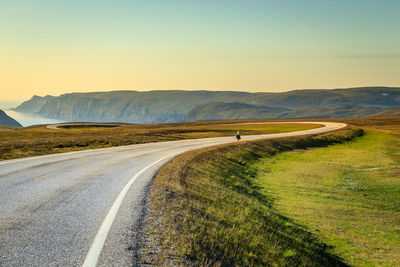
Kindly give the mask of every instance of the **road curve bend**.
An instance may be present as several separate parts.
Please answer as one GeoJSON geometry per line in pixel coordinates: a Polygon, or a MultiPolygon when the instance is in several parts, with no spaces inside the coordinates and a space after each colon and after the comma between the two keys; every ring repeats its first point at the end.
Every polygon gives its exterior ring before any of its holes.
{"type": "MultiPolygon", "coordinates": [[[[131,249],[137,245],[135,241],[148,187],[157,170],[168,161],[177,155],[187,151],[236,141],[232,136],[215,138],[197,139],[152,143],[48,155],[0,162],[0,266],[127,266],[135,265],[131,249]]],[[[313,129],[287,133],[243,136],[242,141],[266,139],[323,133],[344,128],[347,124],[334,122],[295,122],[322,124],[323,127],[313,129]]]]}

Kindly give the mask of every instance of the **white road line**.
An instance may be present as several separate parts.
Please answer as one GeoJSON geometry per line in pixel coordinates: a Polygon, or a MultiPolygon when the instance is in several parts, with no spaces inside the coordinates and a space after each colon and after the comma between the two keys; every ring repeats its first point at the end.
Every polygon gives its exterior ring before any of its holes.
{"type": "Polygon", "coordinates": [[[98,261],[100,254],[109,231],[113,222],[124,199],[129,189],[133,183],[140,175],[153,166],[162,161],[177,154],[178,153],[173,153],[158,160],[147,166],[134,175],[122,190],[118,196],[109,210],[100,227],[97,232],[97,233],[85,258],[84,262],[82,266],[85,267],[95,267],[98,261]]]}

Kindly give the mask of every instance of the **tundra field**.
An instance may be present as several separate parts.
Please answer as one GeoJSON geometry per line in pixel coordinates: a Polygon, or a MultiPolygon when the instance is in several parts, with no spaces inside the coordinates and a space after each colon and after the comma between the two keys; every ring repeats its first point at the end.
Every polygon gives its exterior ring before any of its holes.
{"type": "Polygon", "coordinates": [[[242,142],[194,151],[181,155],[163,167],[158,174],[149,194],[150,200],[140,257],[142,262],[163,265],[224,266],[399,266],[400,258],[400,117],[340,120],[351,124],[348,129],[322,135],[250,142],[242,142]]]}
{"type": "Polygon", "coordinates": [[[259,124],[261,121],[254,123],[250,121],[234,121],[235,125],[231,122],[208,122],[186,123],[164,124],[129,124],[107,123],[82,123],[60,124],[58,128],[54,129],[50,129],[45,126],[40,126],[21,128],[4,127],[0,129],[0,160],[10,159],[56,153],[99,148],[154,142],[178,140],[197,138],[229,136],[234,137],[239,126],[243,135],[287,132],[310,129],[320,127],[319,125],[311,124],[259,124]],[[235,123],[244,123],[244,125],[236,126],[235,123]]]}

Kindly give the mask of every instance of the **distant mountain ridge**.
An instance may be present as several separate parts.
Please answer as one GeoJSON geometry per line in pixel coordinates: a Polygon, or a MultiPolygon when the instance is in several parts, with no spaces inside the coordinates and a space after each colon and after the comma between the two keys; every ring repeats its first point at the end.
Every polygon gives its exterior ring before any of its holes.
{"type": "Polygon", "coordinates": [[[112,121],[144,123],[179,122],[201,120],[246,119],[326,117],[356,117],[365,116],[380,112],[390,108],[400,108],[400,87],[363,87],[361,88],[318,90],[299,90],[277,93],[257,93],[225,91],[191,91],[163,90],[143,92],[135,91],[119,91],[84,93],[71,93],[58,96],[35,96],[14,109],[21,112],[36,113],[44,117],[69,121],[112,121]]]}
{"type": "Polygon", "coordinates": [[[34,95],[30,100],[26,101],[21,104],[16,108],[14,108],[14,110],[27,113],[40,113],[41,108],[51,99],[56,98],[52,96],[39,97],[41,96],[34,95]]]}
{"type": "Polygon", "coordinates": [[[0,125],[10,126],[17,127],[22,127],[22,125],[14,119],[9,116],[2,110],[0,110],[0,125]]]}

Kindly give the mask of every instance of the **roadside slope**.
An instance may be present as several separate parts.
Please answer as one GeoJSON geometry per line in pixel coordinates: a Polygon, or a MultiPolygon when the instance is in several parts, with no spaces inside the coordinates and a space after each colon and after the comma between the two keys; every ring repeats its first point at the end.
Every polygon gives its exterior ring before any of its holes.
{"type": "Polygon", "coordinates": [[[346,130],[342,132],[314,137],[294,137],[277,140],[266,140],[239,143],[185,153],[163,167],[154,182],[150,197],[151,203],[147,219],[142,249],[138,256],[142,263],[154,263],[162,265],[179,265],[230,266],[234,265],[245,266],[264,266],[268,265],[291,266],[295,265],[340,266],[346,265],[341,259],[332,254],[330,248],[322,243],[305,228],[279,213],[274,207],[273,198],[265,194],[255,180],[257,170],[251,166],[261,158],[274,155],[280,152],[299,148],[318,147],[352,140],[363,134],[363,130],[346,130]],[[149,257],[147,251],[153,251],[154,255],[149,257]]]}

